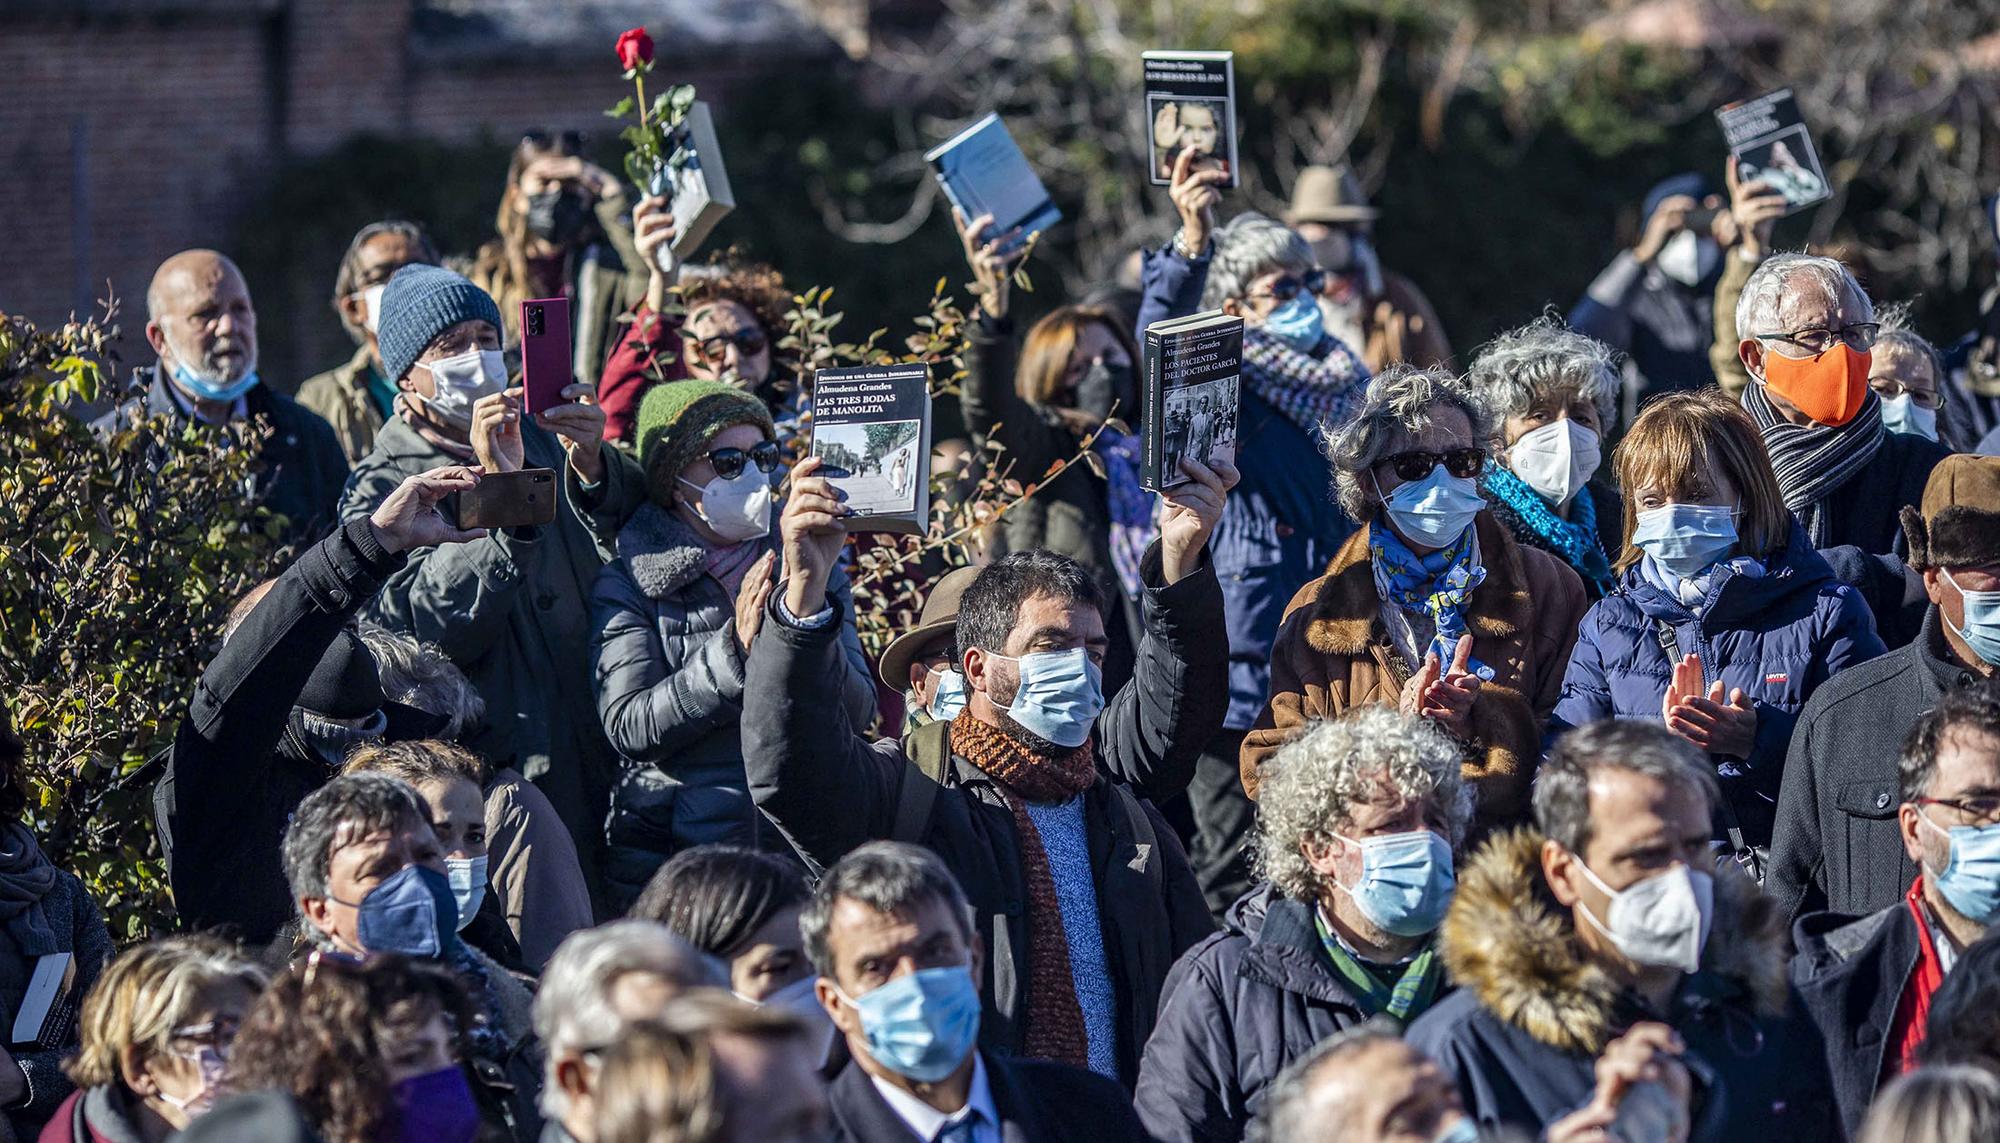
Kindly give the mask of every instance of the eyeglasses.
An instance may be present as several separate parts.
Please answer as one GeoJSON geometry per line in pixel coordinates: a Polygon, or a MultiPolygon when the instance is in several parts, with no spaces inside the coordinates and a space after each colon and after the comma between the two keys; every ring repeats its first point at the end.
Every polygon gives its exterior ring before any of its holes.
{"type": "Polygon", "coordinates": [[[1908,395],[1916,406],[1927,408],[1940,408],[1943,403],[1942,395],[1935,390],[1917,389],[1892,379],[1884,379],[1880,381],[1871,381],[1870,386],[1881,397],[1891,399],[1908,395]]]}
{"type": "Polygon", "coordinates": [[[1394,454],[1377,462],[1377,466],[1390,465],[1398,477],[1405,481],[1415,481],[1425,478],[1441,463],[1452,476],[1467,479],[1476,478],[1482,473],[1487,457],[1485,450],[1476,447],[1456,449],[1442,452],[1411,451],[1394,454]]]}
{"type": "Polygon", "coordinates": [[[524,132],[522,143],[538,150],[556,150],[566,155],[574,155],[580,152],[587,139],[585,133],[574,129],[555,131],[537,129],[524,132]]]}
{"type": "Polygon", "coordinates": [[[734,478],[744,470],[746,461],[754,462],[759,472],[769,474],[776,468],[781,458],[779,447],[775,442],[767,441],[758,444],[747,450],[731,447],[718,448],[705,455],[720,478],[727,480],[734,478]]]}
{"type": "Polygon", "coordinates": [[[1282,303],[1290,301],[1302,291],[1314,294],[1321,292],[1326,280],[1326,272],[1317,267],[1302,276],[1286,275],[1273,281],[1266,292],[1247,294],[1249,300],[1268,299],[1282,303]]]}
{"type": "Polygon", "coordinates": [[[1836,330],[1816,327],[1787,332],[1751,335],[1759,340],[1776,340],[1785,341],[1803,348],[1816,357],[1828,351],[1838,342],[1844,342],[1856,352],[1870,352],[1877,342],[1880,330],[1880,323],[1855,323],[1836,330]]]}
{"type": "Polygon", "coordinates": [[[753,326],[739,330],[698,339],[690,334],[684,334],[684,338],[693,352],[704,362],[714,364],[721,363],[729,345],[734,344],[742,357],[751,357],[765,350],[769,343],[768,335],[753,326]]]}
{"type": "Polygon", "coordinates": [[[1984,795],[1958,799],[1944,799],[1921,797],[1912,800],[1920,806],[1931,805],[1948,807],[1964,815],[1975,825],[1988,825],[2000,823],[2000,795],[1984,795]]]}
{"type": "Polygon", "coordinates": [[[210,1048],[226,1052],[240,1030],[240,1021],[234,1018],[222,1018],[201,1024],[179,1027],[171,1030],[170,1039],[176,1044],[183,1044],[196,1048],[210,1048]]]}

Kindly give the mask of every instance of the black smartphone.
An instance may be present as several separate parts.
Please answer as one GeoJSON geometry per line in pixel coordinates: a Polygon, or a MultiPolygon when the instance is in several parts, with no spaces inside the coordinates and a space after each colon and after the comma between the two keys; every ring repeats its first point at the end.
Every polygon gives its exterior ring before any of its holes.
{"type": "Polygon", "coordinates": [[[1711,231],[1713,223],[1720,211],[1715,208],[1704,208],[1691,209],[1685,216],[1684,225],[1685,229],[1705,234],[1711,231]]]}
{"type": "Polygon", "coordinates": [[[555,520],[557,493],[553,469],[530,468],[508,473],[493,473],[482,476],[477,486],[456,494],[458,523],[461,528],[506,528],[549,524],[555,520]]]}

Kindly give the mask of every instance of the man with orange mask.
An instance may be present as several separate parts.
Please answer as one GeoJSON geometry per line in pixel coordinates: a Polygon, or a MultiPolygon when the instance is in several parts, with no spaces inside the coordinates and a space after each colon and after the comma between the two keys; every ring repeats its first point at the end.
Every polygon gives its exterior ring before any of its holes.
{"type": "Polygon", "coordinates": [[[1785,253],[1766,260],[1747,281],[1737,305],[1738,354],[1752,382],[1741,398],[1762,432],[1787,507],[1798,517],[1816,548],[1852,545],[1873,556],[1891,553],[1902,508],[1919,504],[1930,471],[1949,450],[1921,436],[1886,432],[1879,402],[1866,383],[1879,327],[1869,298],[1842,262],[1828,257],[1785,253]]]}

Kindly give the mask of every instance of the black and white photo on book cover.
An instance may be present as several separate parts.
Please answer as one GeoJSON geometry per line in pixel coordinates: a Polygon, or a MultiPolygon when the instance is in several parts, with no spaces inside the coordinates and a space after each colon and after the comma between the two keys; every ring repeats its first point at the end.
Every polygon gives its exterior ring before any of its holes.
{"type": "Polygon", "coordinates": [[[1782,89],[1718,109],[1714,114],[1737,161],[1737,178],[1743,184],[1762,182],[1784,197],[1791,213],[1831,197],[1832,190],[1794,96],[1790,89],[1782,89]]]}
{"type": "Polygon", "coordinates": [[[1176,484],[1185,479],[1180,472],[1180,461],[1187,458],[1208,467],[1217,458],[1233,463],[1235,459],[1239,377],[1232,376],[1167,390],[1164,395],[1164,443],[1161,468],[1167,476],[1162,485],[1176,484]]]}
{"type": "Polygon", "coordinates": [[[1230,52],[1184,52],[1148,51],[1142,58],[1150,181],[1157,185],[1169,185],[1176,164],[1184,153],[1194,152],[1191,171],[1219,170],[1227,176],[1226,186],[1237,186],[1235,131],[1233,116],[1233,58],[1230,52]]]}

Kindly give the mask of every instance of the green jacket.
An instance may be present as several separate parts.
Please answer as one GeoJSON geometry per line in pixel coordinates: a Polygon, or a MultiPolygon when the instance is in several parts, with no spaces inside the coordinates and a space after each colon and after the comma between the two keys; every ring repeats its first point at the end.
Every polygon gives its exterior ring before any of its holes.
{"type": "Polygon", "coordinates": [[[366,345],[359,348],[348,362],[310,378],[302,384],[296,395],[297,402],[329,422],[350,464],[357,464],[369,454],[386,419],[369,390],[369,377],[375,366],[366,345]]]}
{"type": "MultiPolygon", "coordinates": [[[[611,444],[602,445],[607,472],[596,490],[584,491],[555,435],[524,422],[525,464],[563,472],[556,522],[545,526],[497,531],[478,541],[418,549],[362,612],[363,617],[441,647],[469,678],[487,704],[486,725],[466,743],[495,767],[513,765],[545,792],[574,838],[592,887],[617,760],[597,715],[592,685],[590,597],[599,570],[614,557],[618,528],[646,499],[644,478],[636,463],[611,444]]],[[[341,511],[343,521],[367,515],[407,476],[460,461],[428,441],[399,416],[390,419],[349,481],[341,511]]],[[[455,519],[455,505],[448,500],[439,510],[455,519]]]]}

